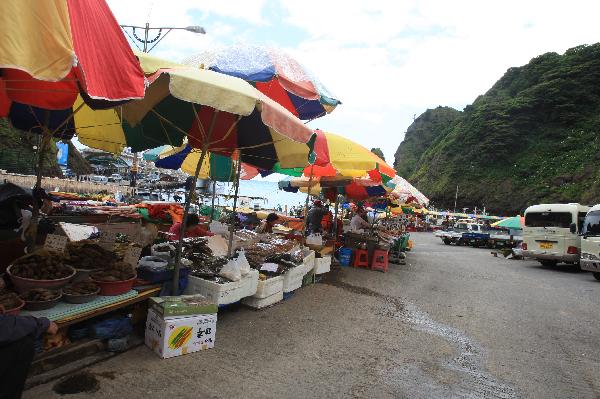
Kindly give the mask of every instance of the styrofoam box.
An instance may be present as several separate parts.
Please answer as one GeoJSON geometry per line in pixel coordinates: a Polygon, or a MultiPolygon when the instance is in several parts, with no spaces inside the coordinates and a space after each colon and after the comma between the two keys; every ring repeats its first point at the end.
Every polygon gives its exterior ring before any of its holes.
{"type": "Polygon", "coordinates": [[[328,272],[331,270],[331,266],[332,260],[331,256],[325,256],[321,258],[315,258],[314,273],[318,275],[319,274],[323,274],[328,272]]]}
{"type": "Polygon", "coordinates": [[[316,258],[315,251],[306,249],[305,251],[305,255],[303,259],[303,264],[308,265],[314,266],[314,263],[316,258]]]}
{"type": "Polygon", "coordinates": [[[256,309],[260,309],[274,304],[283,300],[283,290],[282,290],[272,295],[262,298],[258,298],[254,296],[245,298],[242,301],[242,303],[248,306],[256,309]]]}
{"type": "Polygon", "coordinates": [[[283,275],[284,279],[283,284],[283,292],[287,293],[288,292],[293,291],[301,287],[303,278],[306,274],[314,268],[314,261],[310,263],[304,263],[290,270],[283,275]]]}
{"type": "Polygon", "coordinates": [[[266,298],[283,291],[283,283],[284,279],[283,276],[278,276],[263,280],[259,280],[256,292],[252,297],[259,299],[266,298]]]}
{"type": "Polygon", "coordinates": [[[221,284],[193,276],[188,276],[188,284],[184,294],[200,294],[215,302],[219,305],[230,304],[238,301],[245,297],[251,296],[256,293],[258,286],[258,278],[259,274],[258,270],[251,269],[250,272],[239,281],[221,284]]]}
{"type": "Polygon", "coordinates": [[[146,323],[145,340],[145,344],[159,356],[164,359],[174,357],[207,349],[214,347],[216,332],[217,314],[207,314],[179,317],[173,317],[163,318],[157,313],[153,309],[149,309],[146,323]]]}

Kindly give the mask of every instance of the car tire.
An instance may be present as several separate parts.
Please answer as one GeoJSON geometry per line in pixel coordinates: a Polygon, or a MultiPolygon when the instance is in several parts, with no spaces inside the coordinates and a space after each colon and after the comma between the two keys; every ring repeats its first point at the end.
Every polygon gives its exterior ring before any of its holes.
{"type": "Polygon", "coordinates": [[[444,239],[443,242],[445,245],[450,245],[451,243],[452,242],[448,239],[444,239]]]}
{"type": "Polygon", "coordinates": [[[592,273],[595,279],[599,281],[600,281],[600,272],[594,272],[592,273]]]}
{"type": "Polygon", "coordinates": [[[539,260],[542,266],[549,267],[556,267],[556,266],[558,262],[554,260],[539,260]]]}

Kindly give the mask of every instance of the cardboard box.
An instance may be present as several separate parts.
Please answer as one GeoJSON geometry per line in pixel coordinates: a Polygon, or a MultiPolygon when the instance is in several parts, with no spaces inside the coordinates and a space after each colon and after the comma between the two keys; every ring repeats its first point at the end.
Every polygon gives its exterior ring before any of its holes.
{"type": "Polygon", "coordinates": [[[217,314],[209,314],[181,317],[173,317],[163,318],[152,309],[149,309],[146,325],[145,340],[145,344],[163,359],[174,357],[207,349],[214,347],[216,332],[217,314]]]}
{"type": "Polygon", "coordinates": [[[213,314],[218,312],[217,304],[203,296],[197,295],[168,296],[160,297],[150,297],[150,306],[159,316],[164,317],[189,316],[203,314],[213,314]]]}

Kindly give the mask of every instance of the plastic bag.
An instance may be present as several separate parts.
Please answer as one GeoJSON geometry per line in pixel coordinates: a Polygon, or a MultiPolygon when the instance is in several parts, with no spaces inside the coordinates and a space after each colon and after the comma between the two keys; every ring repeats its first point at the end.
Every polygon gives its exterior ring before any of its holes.
{"type": "Polygon", "coordinates": [[[90,326],[89,330],[90,334],[93,338],[103,339],[118,338],[124,337],[132,333],[133,329],[131,319],[126,316],[118,317],[106,319],[98,322],[90,326]]]}
{"type": "Polygon", "coordinates": [[[147,269],[156,272],[164,270],[168,267],[168,261],[167,261],[161,257],[155,256],[145,256],[140,259],[138,263],[138,267],[147,269]]]}
{"type": "Polygon", "coordinates": [[[246,275],[250,272],[251,268],[251,267],[245,255],[245,253],[244,249],[240,249],[242,250],[239,250],[238,255],[236,259],[236,262],[238,262],[240,270],[241,276],[245,276],[246,275]]]}
{"type": "Polygon", "coordinates": [[[319,234],[310,234],[306,239],[306,244],[311,245],[322,246],[323,244],[322,236],[319,234]]]}
{"type": "Polygon", "coordinates": [[[225,265],[223,267],[219,273],[219,275],[228,279],[232,281],[240,281],[241,279],[240,263],[236,259],[232,259],[225,265]]]}
{"type": "Polygon", "coordinates": [[[173,259],[174,259],[175,255],[176,248],[172,245],[168,243],[161,243],[151,246],[151,256],[159,257],[165,260],[169,263],[172,263],[173,259]]]}

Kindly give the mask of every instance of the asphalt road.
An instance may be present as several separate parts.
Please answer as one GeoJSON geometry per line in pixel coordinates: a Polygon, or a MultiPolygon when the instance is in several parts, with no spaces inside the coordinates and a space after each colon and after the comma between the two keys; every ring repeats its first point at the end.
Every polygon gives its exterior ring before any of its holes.
{"type": "MultiPolygon", "coordinates": [[[[444,245],[428,233],[413,234],[416,247],[408,256],[407,265],[392,265],[388,273],[343,268],[329,283],[301,288],[291,299],[262,311],[244,309],[219,315],[215,349],[162,361],[145,347],[140,347],[85,370],[87,376],[97,380],[96,391],[67,396],[73,398],[300,398],[600,398],[600,284],[588,273],[575,273],[568,267],[551,269],[542,267],[533,261],[519,261],[493,257],[488,250],[444,245]]],[[[27,390],[23,398],[58,397],[50,383],[27,390]]]]}

